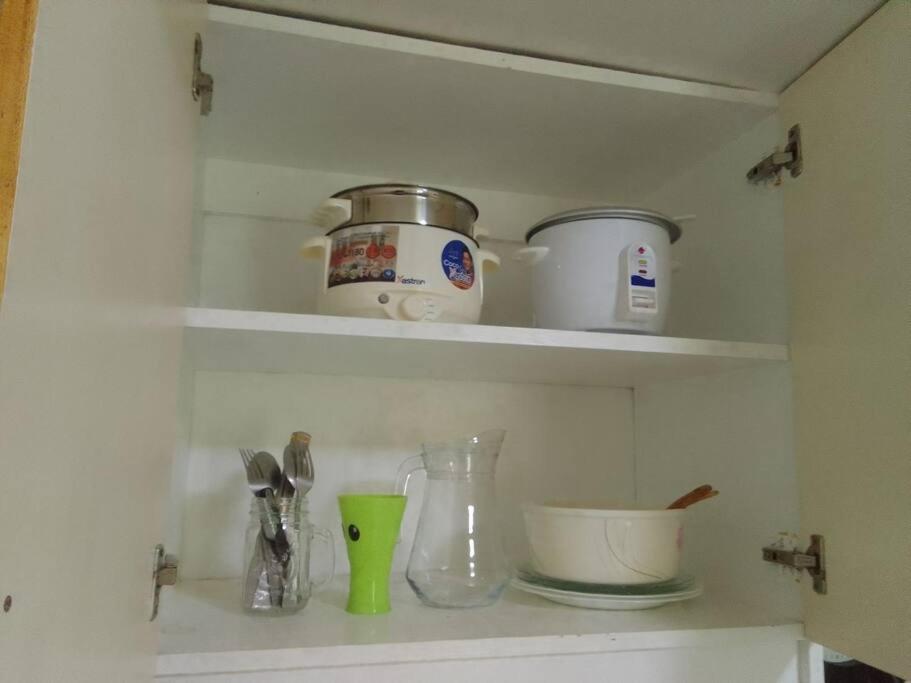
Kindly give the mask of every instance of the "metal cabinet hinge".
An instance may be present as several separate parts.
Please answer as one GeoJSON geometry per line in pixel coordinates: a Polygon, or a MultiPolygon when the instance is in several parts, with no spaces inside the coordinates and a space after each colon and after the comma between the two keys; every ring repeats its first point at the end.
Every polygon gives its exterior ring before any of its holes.
{"type": "Polygon", "coordinates": [[[177,583],[178,560],[176,556],[171,554],[166,554],[163,544],[159,544],[154,548],[153,555],[153,569],[152,573],[153,585],[152,607],[150,621],[154,621],[158,614],[160,598],[160,593],[162,586],[171,586],[177,583]]]}
{"type": "Polygon", "coordinates": [[[201,37],[199,33],[195,34],[194,47],[193,74],[191,91],[194,101],[200,101],[200,114],[204,116],[209,114],[212,108],[212,99],[214,87],[214,82],[212,76],[208,73],[204,72],[201,67],[202,53],[203,46],[201,37]]]}
{"type": "Polygon", "coordinates": [[[777,151],[766,157],[748,171],[746,177],[751,183],[758,183],[775,178],[776,185],[780,183],[782,171],[787,169],[792,177],[796,177],[801,174],[803,160],[800,129],[799,124],[795,124],[788,132],[788,142],[783,151],[777,151]]]}
{"type": "Polygon", "coordinates": [[[803,552],[786,549],[782,547],[772,546],[762,547],[763,560],[799,570],[805,569],[813,580],[813,590],[819,594],[826,594],[827,590],[824,537],[820,535],[811,535],[811,545],[803,552]]]}

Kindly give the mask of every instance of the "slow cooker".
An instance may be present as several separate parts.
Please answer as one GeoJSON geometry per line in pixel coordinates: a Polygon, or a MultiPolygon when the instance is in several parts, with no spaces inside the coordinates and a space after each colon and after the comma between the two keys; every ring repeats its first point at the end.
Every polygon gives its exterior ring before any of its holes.
{"type": "Polygon", "coordinates": [[[629,207],[602,206],[568,211],[545,218],[530,228],[526,234],[527,246],[517,252],[515,258],[532,267],[532,295],[535,326],[542,328],[597,331],[616,331],[655,334],[662,334],[667,319],[671,290],[671,244],[681,238],[681,229],[675,221],[657,212],[629,207]]]}
{"type": "Polygon", "coordinates": [[[497,267],[500,261],[496,254],[480,248],[474,236],[474,225],[479,211],[470,201],[454,193],[430,187],[401,184],[357,186],[337,193],[324,203],[317,214],[322,225],[329,228],[328,234],[305,241],[302,251],[305,256],[323,260],[322,286],[316,300],[319,313],[405,320],[477,323],[481,314],[484,272],[497,267]]]}

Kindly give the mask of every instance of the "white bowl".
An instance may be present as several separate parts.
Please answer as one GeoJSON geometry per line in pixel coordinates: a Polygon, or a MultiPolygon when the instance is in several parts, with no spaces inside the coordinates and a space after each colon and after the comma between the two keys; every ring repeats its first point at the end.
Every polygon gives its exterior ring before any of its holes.
{"type": "Polygon", "coordinates": [[[664,581],[678,576],[682,547],[684,510],[639,510],[600,509],[528,504],[523,510],[533,569],[549,577],[580,582],[618,584],[640,584],[664,581]]]}

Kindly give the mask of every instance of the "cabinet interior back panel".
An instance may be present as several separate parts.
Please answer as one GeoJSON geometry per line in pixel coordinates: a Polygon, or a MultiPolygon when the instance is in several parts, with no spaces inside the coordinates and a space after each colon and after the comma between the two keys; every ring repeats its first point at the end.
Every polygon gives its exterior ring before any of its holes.
{"type": "MultiPolygon", "coordinates": [[[[299,252],[303,240],[326,232],[309,221],[310,214],[324,200],[344,188],[407,178],[385,178],[208,159],[199,194],[204,197],[199,253],[195,263],[196,294],[189,303],[204,307],[296,313],[317,313],[316,300],[322,277],[322,263],[303,259],[299,252]]],[[[485,277],[485,302],[481,323],[529,327],[532,322],[530,291],[531,270],[511,258],[524,244],[524,232],[543,217],[580,206],[576,199],[458,187],[426,179],[422,181],[465,195],[479,207],[480,215],[477,225],[491,236],[482,245],[502,257],[501,268],[485,277]]]]}
{"type": "MultiPolygon", "coordinates": [[[[280,455],[290,433],[297,429],[312,432],[316,483],[309,497],[311,520],[335,533],[338,572],[348,571],[335,496],[342,492],[391,492],[399,462],[419,452],[421,443],[472,434],[490,428],[505,428],[507,432],[497,471],[499,505],[507,551],[517,562],[524,558],[525,546],[520,507],[524,501],[578,500],[620,505],[633,503],[634,487],[632,391],[625,389],[451,381],[405,380],[316,375],[198,372],[195,382],[192,431],[185,489],[183,531],[180,551],[182,576],[187,579],[241,576],[243,538],[250,500],[237,447],[248,447],[280,455]]],[[[404,571],[421,503],[424,477],[417,475],[403,525],[405,541],[397,548],[393,570],[404,571]]],[[[318,572],[322,566],[317,558],[314,567],[318,572]]]]}

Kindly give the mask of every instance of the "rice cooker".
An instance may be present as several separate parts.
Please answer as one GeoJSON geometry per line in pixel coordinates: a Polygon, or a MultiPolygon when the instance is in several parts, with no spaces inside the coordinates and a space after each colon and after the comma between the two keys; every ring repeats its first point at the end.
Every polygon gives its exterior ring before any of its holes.
{"type": "Polygon", "coordinates": [[[403,320],[478,323],[481,314],[484,272],[499,266],[499,257],[480,248],[474,236],[478,211],[474,204],[457,194],[429,187],[399,184],[356,186],[335,194],[317,212],[318,220],[329,229],[326,235],[308,240],[303,246],[303,255],[323,260],[323,279],[317,302],[319,313],[403,320]]]}
{"type": "Polygon", "coordinates": [[[532,267],[532,295],[535,325],[541,328],[598,331],[616,331],[651,334],[662,334],[667,319],[671,289],[671,245],[681,237],[681,229],[675,221],[659,213],[637,208],[604,206],[567,211],[551,216],[537,223],[526,234],[527,246],[517,252],[515,258],[532,267]]]}

